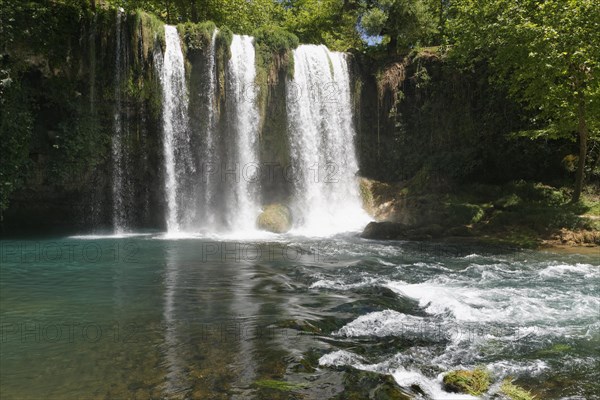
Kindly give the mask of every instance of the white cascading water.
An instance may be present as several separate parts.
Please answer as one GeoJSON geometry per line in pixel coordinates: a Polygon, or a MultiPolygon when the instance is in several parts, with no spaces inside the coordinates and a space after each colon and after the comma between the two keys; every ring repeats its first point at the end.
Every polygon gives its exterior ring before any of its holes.
{"type": "Polygon", "coordinates": [[[208,90],[206,103],[208,120],[206,126],[206,131],[205,135],[206,141],[206,151],[204,155],[205,160],[203,161],[202,172],[204,187],[204,209],[202,214],[204,223],[207,227],[213,227],[216,225],[215,216],[211,209],[215,201],[214,196],[215,192],[214,188],[216,183],[212,174],[207,172],[208,168],[214,166],[218,161],[215,150],[216,146],[216,141],[215,134],[217,127],[217,119],[215,113],[216,81],[216,40],[219,29],[215,29],[212,34],[210,51],[208,57],[208,90]]]}
{"type": "Polygon", "coordinates": [[[187,88],[185,78],[184,60],[179,37],[176,27],[165,25],[165,32],[166,48],[164,54],[161,75],[161,83],[163,94],[163,145],[165,168],[165,191],[167,198],[167,231],[172,234],[180,231],[179,216],[179,177],[184,174],[191,164],[189,156],[188,98],[187,88]]]}
{"type": "Polygon", "coordinates": [[[125,160],[126,154],[123,150],[124,130],[124,125],[122,115],[122,85],[123,73],[128,70],[125,64],[127,55],[125,47],[126,43],[122,27],[122,21],[123,15],[119,10],[116,20],[115,65],[115,107],[113,119],[112,155],[113,168],[112,173],[113,211],[112,219],[114,233],[119,234],[124,233],[127,227],[126,201],[125,198],[126,192],[125,181],[125,160]],[[122,56],[125,51],[125,57],[122,56]]]}
{"type": "MultiPolygon", "coordinates": [[[[167,229],[170,234],[185,231],[192,233],[207,230],[211,233],[224,227],[227,231],[242,234],[256,232],[256,219],[260,211],[259,156],[258,148],[259,128],[259,113],[257,99],[255,51],[252,37],[234,34],[231,45],[231,57],[227,66],[227,121],[225,138],[215,136],[219,130],[216,106],[216,73],[215,50],[217,30],[213,33],[210,52],[207,56],[207,93],[201,93],[207,100],[207,120],[201,133],[190,132],[188,108],[188,97],[183,55],[179,36],[175,26],[165,26],[166,47],[160,74],[163,93],[163,121],[165,173],[165,190],[167,198],[167,229]],[[192,134],[199,135],[204,151],[194,157],[190,141],[192,134]],[[216,175],[203,170],[199,176],[193,165],[210,166],[219,170],[216,175]],[[215,220],[218,215],[224,215],[224,220],[215,220]]],[[[370,219],[362,208],[356,175],[358,168],[354,143],[355,133],[352,118],[349,72],[345,54],[329,51],[325,46],[303,45],[294,51],[295,77],[286,83],[290,149],[295,193],[292,204],[295,232],[313,236],[322,236],[342,232],[360,230],[370,219]]]]}
{"type": "Polygon", "coordinates": [[[233,135],[235,139],[235,157],[227,162],[227,168],[235,168],[235,176],[225,182],[225,194],[227,201],[227,222],[229,227],[241,232],[254,231],[259,209],[258,200],[259,196],[258,179],[258,141],[259,115],[257,103],[257,93],[255,83],[256,72],[255,63],[255,51],[252,37],[248,36],[234,35],[231,45],[231,58],[228,65],[228,82],[230,86],[233,110],[231,110],[233,135]]]}
{"type": "Polygon", "coordinates": [[[354,142],[355,134],[352,118],[349,72],[345,53],[331,52],[325,46],[301,45],[294,52],[294,78],[287,81],[286,90],[292,167],[295,192],[295,199],[292,205],[296,232],[313,236],[321,236],[347,231],[361,230],[370,219],[362,207],[356,174],[358,167],[354,142]]]}

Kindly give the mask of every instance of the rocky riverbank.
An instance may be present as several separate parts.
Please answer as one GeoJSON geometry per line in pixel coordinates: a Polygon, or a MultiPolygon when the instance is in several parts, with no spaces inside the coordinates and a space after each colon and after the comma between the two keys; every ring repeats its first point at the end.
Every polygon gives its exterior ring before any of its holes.
{"type": "Polygon", "coordinates": [[[598,250],[600,245],[600,195],[597,188],[589,187],[583,200],[575,204],[570,203],[568,189],[524,181],[513,182],[500,186],[476,184],[458,186],[443,180],[435,180],[426,174],[421,174],[407,182],[392,184],[365,179],[361,180],[361,193],[365,207],[375,220],[366,226],[361,236],[368,239],[389,240],[438,240],[462,243],[481,243],[545,249],[554,248],[563,249],[568,248],[598,250]]]}

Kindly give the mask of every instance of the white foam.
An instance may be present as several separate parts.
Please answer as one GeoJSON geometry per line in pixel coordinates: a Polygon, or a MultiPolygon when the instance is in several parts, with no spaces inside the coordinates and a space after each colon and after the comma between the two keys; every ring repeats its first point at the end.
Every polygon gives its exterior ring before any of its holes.
{"type": "Polygon", "coordinates": [[[447,392],[442,389],[442,380],[443,374],[439,375],[436,379],[429,378],[417,371],[403,368],[399,368],[392,373],[393,377],[398,384],[403,387],[409,387],[413,385],[417,385],[427,394],[430,399],[439,400],[464,400],[477,399],[478,397],[470,396],[472,395],[451,393],[447,392]]]}
{"type": "Polygon", "coordinates": [[[374,312],[361,316],[331,334],[335,336],[357,337],[358,336],[375,336],[379,337],[392,336],[399,336],[409,334],[420,333],[423,327],[424,322],[423,318],[400,313],[392,310],[386,310],[378,312],[374,312]]]}
{"type": "Polygon", "coordinates": [[[324,355],[319,359],[319,365],[322,366],[335,367],[339,366],[354,365],[362,365],[364,360],[359,356],[353,353],[343,350],[339,350],[334,352],[324,355]]]}
{"type": "Polygon", "coordinates": [[[562,277],[566,275],[582,275],[586,278],[596,278],[600,277],[600,266],[594,266],[590,264],[582,264],[578,263],[574,265],[566,264],[551,265],[540,271],[539,270],[539,275],[543,277],[549,277],[551,278],[562,277]]]}
{"type": "Polygon", "coordinates": [[[426,376],[417,370],[400,367],[390,367],[394,363],[394,359],[377,364],[365,364],[363,358],[353,353],[344,350],[340,350],[322,356],[319,360],[319,366],[329,367],[350,366],[360,370],[392,375],[392,376],[399,386],[407,388],[416,385],[427,394],[429,399],[444,400],[470,400],[478,398],[464,394],[458,394],[446,392],[442,388],[442,382],[443,374],[438,375],[435,379],[426,376]]]}
{"type": "Polygon", "coordinates": [[[69,236],[68,239],[88,240],[109,239],[119,239],[135,237],[150,236],[155,234],[151,233],[139,233],[131,232],[129,233],[121,233],[103,234],[99,234],[79,235],[69,236]]]}
{"type": "Polygon", "coordinates": [[[416,299],[427,312],[433,314],[444,314],[450,311],[457,321],[478,323],[491,322],[551,325],[561,321],[588,320],[595,315],[600,307],[600,298],[592,295],[559,288],[544,287],[480,287],[464,286],[463,282],[448,283],[443,285],[430,282],[414,284],[408,284],[400,281],[388,282],[385,286],[402,295],[416,299]]]}
{"type": "Polygon", "coordinates": [[[488,364],[487,369],[500,376],[517,376],[525,374],[531,376],[536,376],[541,374],[550,368],[547,363],[542,360],[520,361],[511,360],[511,361],[502,360],[488,364]]]}
{"type": "Polygon", "coordinates": [[[381,264],[387,266],[391,266],[396,267],[397,265],[397,264],[390,262],[388,262],[380,258],[377,258],[377,261],[381,264]]]}
{"type": "Polygon", "coordinates": [[[462,258],[467,259],[471,259],[481,257],[483,257],[476,253],[474,253],[466,255],[462,258]]]}
{"type": "Polygon", "coordinates": [[[152,239],[165,240],[206,239],[210,240],[221,241],[284,241],[284,236],[277,234],[259,230],[249,230],[245,231],[237,231],[220,233],[218,232],[194,231],[188,231],[166,232],[156,236],[152,239]]]}
{"type": "Polygon", "coordinates": [[[352,283],[347,283],[340,279],[321,279],[317,281],[310,285],[310,289],[320,289],[318,288],[327,289],[340,290],[344,291],[368,286],[372,286],[376,284],[381,282],[381,280],[376,278],[370,277],[365,277],[358,282],[352,283]]]}

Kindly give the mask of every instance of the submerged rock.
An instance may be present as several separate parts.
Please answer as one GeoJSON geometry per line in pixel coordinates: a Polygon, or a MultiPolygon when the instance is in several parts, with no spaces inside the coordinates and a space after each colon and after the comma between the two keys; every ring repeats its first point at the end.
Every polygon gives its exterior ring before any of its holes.
{"type": "Polygon", "coordinates": [[[267,205],[257,219],[257,224],[258,228],[264,230],[276,233],[284,233],[289,231],[292,226],[292,217],[289,208],[284,205],[276,203],[276,204],[267,205]]]}
{"type": "Polygon", "coordinates": [[[264,379],[266,380],[259,380],[254,382],[253,386],[260,388],[263,388],[288,392],[298,390],[303,389],[308,385],[301,383],[294,383],[278,380],[264,379]]]}
{"type": "Polygon", "coordinates": [[[375,372],[358,370],[351,367],[343,367],[346,371],[343,380],[343,392],[331,398],[336,400],[359,399],[396,400],[407,400],[411,398],[394,380],[392,376],[380,374],[375,372]]]}

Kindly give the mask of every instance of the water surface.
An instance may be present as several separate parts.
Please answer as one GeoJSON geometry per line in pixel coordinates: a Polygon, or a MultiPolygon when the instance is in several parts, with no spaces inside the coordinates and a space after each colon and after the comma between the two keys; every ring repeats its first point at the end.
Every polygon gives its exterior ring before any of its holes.
{"type": "Polygon", "coordinates": [[[274,235],[257,240],[190,237],[171,238],[161,234],[106,236],[80,236],[38,240],[2,240],[0,273],[1,337],[0,377],[2,399],[27,398],[264,398],[254,382],[266,379],[286,380],[307,385],[294,391],[305,398],[326,399],[343,390],[340,377],[348,366],[393,376],[409,395],[419,398],[458,398],[441,389],[441,376],[446,370],[486,366],[498,381],[509,376],[544,399],[598,399],[600,331],[599,314],[600,263],[594,255],[557,254],[509,249],[363,240],[351,234],[324,239],[274,235]]]}

